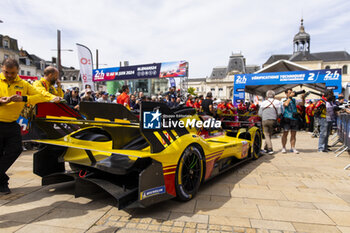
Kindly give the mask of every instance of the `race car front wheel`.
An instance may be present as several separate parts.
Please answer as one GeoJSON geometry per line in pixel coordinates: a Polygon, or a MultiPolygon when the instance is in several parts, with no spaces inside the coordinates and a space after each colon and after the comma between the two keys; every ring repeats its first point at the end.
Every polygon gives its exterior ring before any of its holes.
{"type": "Polygon", "coordinates": [[[256,131],[254,138],[253,145],[253,159],[258,159],[260,155],[262,139],[261,140],[261,135],[260,131],[256,131]]]}
{"type": "Polygon", "coordinates": [[[188,146],[184,151],[179,161],[177,168],[175,181],[177,198],[180,200],[185,201],[192,199],[196,194],[200,185],[203,175],[204,166],[203,163],[204,163],[202,154],[199,149],[194,146],[188,146]]]}

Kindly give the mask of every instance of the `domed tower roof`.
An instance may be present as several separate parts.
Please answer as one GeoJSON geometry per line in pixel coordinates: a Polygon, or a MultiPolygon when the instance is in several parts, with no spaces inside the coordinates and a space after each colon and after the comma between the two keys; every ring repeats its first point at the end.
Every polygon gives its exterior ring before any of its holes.
{"type": "Polygon", "coordinates": [[[310,52],[310,36],[309,34],[305,32],[305,29],[303,23],[303,19],[301,19],[301,24],[299,30],[299,32],[294,36],[293,43],[294,49],[294,53],[299,52],[310,52]]]}
{"type": "Polygon", "coordinates": [[[294,36],[294,40],[293,40],[294,42],[304,40],[308,40],[308,41],[310,40],[310,36],[309,34],[305,32],[305,29],[303,23],[303,19],[301,19],[301,24],[299,30],[299,32],[294,36]]]}

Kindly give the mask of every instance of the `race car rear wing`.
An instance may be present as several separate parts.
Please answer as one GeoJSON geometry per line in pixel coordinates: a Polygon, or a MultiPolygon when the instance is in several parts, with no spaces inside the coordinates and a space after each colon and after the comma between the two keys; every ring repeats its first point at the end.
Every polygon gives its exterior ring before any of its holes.
{"type": "Polygon", "coordinates": [[[87,120],[94,120],[98,118],[106,119],[111,121],[115,121],[115,119],[118,119],[127,121],[131,123],[139,123],[139,120],[137,116],[132,113],[126,108],[122,105],[118,104],[100,103],[96,102],[81,102],[80,105],[80,113],[81,113],[85,116],[87,120]]]}
{"type": "MultiPolygon", "coordinates": [[[[161,119],[161,115],[172,115],[174,120],[178,120],[185,115],[192,115],[196,113],[195,109],[184,106],[180,106],[171,110],[166,104],[157,102],[143,102],[141,105],[140,119],[135,115],[123,106],[119,104],[84,102],[80,103],[80,113],[74,111],[69,114],[63,114],[57,110],[60,113],[55,113],[54,109],[67,108],[67,105],[61,104],[48,103],[45,105],[37,105],[38,109],[39,117],[36,117],[34,123],[46,134],[39,139],[50,139],[50,144],[53,144],[61,146],[66,144],[63,137],[79,129],[94,126],[101,128],[107,132],[111,137],[113,144],[111,149],[120,149],[143,148],[149,144],[152,153],[156,153],[160,152],[180,137],[190,132],[184,127],[163,127],[161,119]],[[50,109],[50,111],[45,110],[50,109]]],[[[49,143],[49,141],[41,140],[37,142],[45,143],[49,143]]]]}
{"type": "MultiPolygon", "coordinates": [[[[119,104],[84,102],[80,103],[80,113],[70,108],[66,104],[60,103],[61,104],[50,103],[38,104],[36,108],[36,115],[33,121],[33,126],[31,130],[40,132],[39,136],[30,139],[45,139],[57,140],[56,144],[58,145],[63,139],[63,137],[76,131],[88,127],[94,127],[103,128],[111,136],[113,143],[113,147],[110,149],[120,149],[127,145],[132,141],[141,136],[139,129],[139,121],[137,116],[136,116],[123,106],[119,104]]],[[[45,143],[43,140],[39,142],[45,143]]]]}

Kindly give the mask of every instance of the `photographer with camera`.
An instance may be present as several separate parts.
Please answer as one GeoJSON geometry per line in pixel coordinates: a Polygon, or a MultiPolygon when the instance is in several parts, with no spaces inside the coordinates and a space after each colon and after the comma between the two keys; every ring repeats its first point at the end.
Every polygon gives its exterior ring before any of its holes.
{"type": "MultiPolygon", "coordinates": [[[[291,134],[290,142],[291,144],[291,152],[292,152],[296,154],[300,153],[296,150],[295,146],[296,142],[296,133],[299,129],[298,112],[297,113],[296,101],[293,97],[297,96],[298,94],[302,94],[306,92],[304,90],[299,92],[292,91],[292,89],[287,89],[286,91],[285,89],[286,98],[282,99],[283,107],[283,122],[282,149],[282,153],[287,153],[286,146],[288,133],[290,130],[291,134]]],[[[302,95],[302,103],[304,106],[305,102],[305,95],[302,95]]]]}
{"type": "Polygon", "coordinates": [[[337,112],[336,118],[340,113],[348,113],[349,115],[350,111],[350,108],[349,110],[350,104],[346,99],[345,101],[344,93],[340,93],[338,96],[338,98],[335,102],[335,105],[338,107],[335,107],[335,111],[337,112]]]}

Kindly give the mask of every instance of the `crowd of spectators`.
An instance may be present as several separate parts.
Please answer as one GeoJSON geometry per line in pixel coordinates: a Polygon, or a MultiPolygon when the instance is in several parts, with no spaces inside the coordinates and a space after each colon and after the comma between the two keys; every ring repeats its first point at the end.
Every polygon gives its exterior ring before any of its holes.
{"type": "Polygon", "coordinates": [[[69,106],[75,109],[79,110],[79,106],[80,102],[89,102],[112,103],[123,103],[123,105],[132,110],[136,110],[140,108],[141,101],[145,101],[166,103],[170,107],[175,107],[184,102],[181,99],[180,91],[175,91],[175,88],[169,88],[169,91],[165,93],[161,93],[154,95],[148,96],[144,95],[142,91],[129,94],[129,89],[127,85],[124,85],[120,91],[114,94],[110,94],[105,91],[100,91],[94,92],[91,88],[91,86],[87,84],[84,90],[80,91],[78,87],[74,87],[66,90],[64,94],[64,98],[69,106]]]}
{"type": "MultiPolygon", "coordinates": [[[[343,92],[341,93],[336,101],[331,90],[326,90],[319,100],[309,100],[306,104],[304,93],[298,102],[295,98],[295,92],[288,88],[285,92],[286,97],[280,101],[275,99],[275,93],[270,89],[266,94],[266,100],[260,103],[246,102],[240,102],[236,108],[233,104],[231,100],[222,100],[213,98],[212,93],[208,92],[206,96],[195,96],[188,94],[186,98],[180,94],[180,90],[176,91],[174,87],[169,88],[167,92],[149,96],[145,96],[143,92],[135,92],[130,95],[128,86],[124,85],[118,93],[112,94],[102,91],[94,92],[89,84],[81,93],[77,87],[65,91],[64,98],[69,106],[79,111],[79,102],[119,103],[131,110],[140,110],[140,103],[145,101],[166,103],[169,108],[174,108],[180,105],[195,108],[198,112],[202,112],[208,115],[215,116],[226,115],[241,116],[247,114],[251,116],[257,115],[257,121],[262,121],[262,126],[265,137],[265,144],[264,149],[266,153],[274,154],[271,140],[271,136],[278,128],[282,129],[282,153],[287,153],[287,137],[290,132],[290,151],[294,153],[300,153],[296,148],[296,135],[298,130],[305,130],[311,132],[313,137],[319,137],[318,152],[326,152],[330,150],[328,146],[328,138],[331,132],[332,128],[336,126],[336,119],[340,106],[345,104],[343,92]]],[[[342,110],[350,112],[350,110],[342,110]]]]}
{"type": "Polygon", "coordinates": [[[285,92],[286,97],[281,100],[281,101],[274,99],[274,92],[270,89],[266,94],[267,99],[261,104],[259,115],[262,116],[262,124],[265,137],[265,151],[270,154],[274,153],[272,148],[271,135],[273,129],[279,125],[283,129],[282,140],[282,153],[288,153],[286,148],[288,133],[290,132],[291,136],[290,140],[291,152],[298,154],[299,152],[296,148],[296,135],[297,131],[302,130],[309,131],[312,135],[312,137],[319,137],[318,152],[323,153],[331,151],[328,141],[329,136],[332,132],[332,130],[337,128],[337,116],[343,112],[350,113],[350,109],[347,108],[347,102],[344,98],[344,94],[341,92],[336,100],[332,90],[326,90],[320,94],[320,99],[310,100],[305,104],[305,94],[302,94],[300,100],[297,102],[295,98],[296,92],[292,91],[292,89],[287,89],[285,92]]]}

